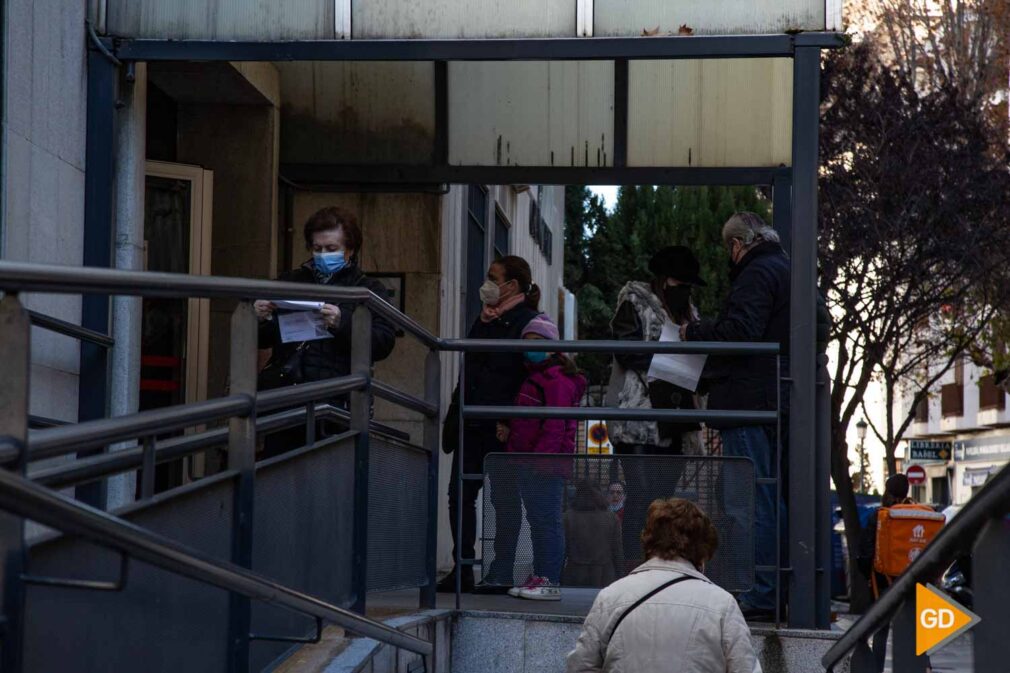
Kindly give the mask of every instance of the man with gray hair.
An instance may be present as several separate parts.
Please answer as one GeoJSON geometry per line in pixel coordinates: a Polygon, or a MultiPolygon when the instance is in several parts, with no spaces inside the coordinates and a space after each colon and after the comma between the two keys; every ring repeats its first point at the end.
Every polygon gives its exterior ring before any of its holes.
{"type": "MultiPolygon", "coordinates": [[[[782,376],[788,376],[790,301],[790,261],[780,245],[778,233],[752,212],[739,212],[730,217],[723,227],[722,238],[730,257],[730,289],[725,305],[716,319],[695,321],[682,328],[682,337],[689,341],[757,342],[778,342],[782,356],[782,376]]],[[[779,403],[776,356],[739,356],[709,357],[704,374],[709,390],[708,408],[727,410],[775,410],[779,403]]],[[[757,479],[776,478],[777,429],[775,425],[763,426],[713,422],[711,426],[720,430],[724,456],[739,456],[753,459],[757,479]]],[[[754,517],[755,565],[769,567],[776,566],[776,487],[763,483],[756,488],[754,517]]],[[[776,572],[760,571],[755,574],[754,588],[738,597],[745,618],[752,620],[770,619],[774,617],[776,572]]],[[[788,437],[788,407],[783,389],[782,422],[783,438],[788,437]]],[[[726,512],[741,526],[746,526],[749,512],[726,512]]],[[[785,506],[779,502],[783,518],[783,532],[785,528],[785,506]]]]}

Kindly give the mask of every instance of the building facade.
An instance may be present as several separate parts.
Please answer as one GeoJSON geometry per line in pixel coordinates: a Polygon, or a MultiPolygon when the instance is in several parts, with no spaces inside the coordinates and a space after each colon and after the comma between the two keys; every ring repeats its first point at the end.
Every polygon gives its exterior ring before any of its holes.
{"type": "MultiPolygon", "coordinates": [[[[542,310],[560,322],[566,336],[574,337],[574,299],[563,288],[564,188],[560,186],[420,184],[396,189],[348,180],[307,183],[288,177],[288,167],[317,159],[371,161],[417,156],[430,128],[431,111],[405,108],[401,94],[417,82],[416,64],[246,63],[139,63],[117,82],[114,172],[113,267],[268,279],[309,259],[300,228],[318,208],[337,204],[357,215],[363,229],[362,267],[386,283],[397,306],[429,330],[444,337],[463,337],[479,309],[478,289],[493,258],[511,253],[526,258],[542,291],[542,310]]],[[[86,4],[11,0],[7,5],[3,142],[3,223],[0,236],[2,259],[79,266],[87,263],[85,226],[88,33],[86,4]]],[[[107,360],[108,389],[99,414],[114,416],[150,408],[217,397],[227,393],[231,302],[215,300],[157,300],[123,297],[112,300],[106,332],[114,338],[107,360]]],[[[37,426],[94,418],[95,382],[80,341],[39,327],[32,327],[31,413],[37,426]]],[[[391,357],[376,366],[376,378],[416,395],[424,395],[418,366],[425,354],[415,339],[401,338],[391,357]]],[[[81,296],[26,295],[25,305],[40,314],[81,326],[86,312],[81,296]]],[[[421,417],[377,399],[374,419],[421,440],[421,417]]],[[[130,502],[137,488],[132,474],[113,480],[104,499],[109,508],[130,502]]],[[[200,477],[215,468],[200,458],[159,476],[165,485],[200,477]]],[[[456,377],[458,354],[443,354],[443,405],[448,401],[456,377]]],[[[450,456],[443,456],[441,494],[446,492],[450,456]]],[[[442,564],[450,562],[448,545],[442,545],[442,564]]]]}
{"type": "Polygon", "coordinates": [[[1004,387],[998,384],[993,376],[962,359],[941,378],[925,400],[910,411],[910,395],[906,396],[897,412],[903,416],[914,412],[914,419],[905,435],[905,465],[922,465],[926,475],[925,483],[913,486],[912,494],[917,500],[942,505],[963,505],[981,488],[990,475],[1010,461],[1010,397],[1004,387]]]}

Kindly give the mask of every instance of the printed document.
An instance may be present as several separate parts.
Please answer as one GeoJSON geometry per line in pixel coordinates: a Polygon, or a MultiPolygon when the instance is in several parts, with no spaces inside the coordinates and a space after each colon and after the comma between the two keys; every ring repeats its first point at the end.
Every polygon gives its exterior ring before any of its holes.
{"type": "Polygon", "coordinates": [[[286,343],[307,341],[334,338],[327,329],[322,314],[305,310],[284,314],[278,314],[277,316],[282,342],[286,343]]]}
{"type": "MultiPolygon", "coordinates": [[[[663,380],[693,392],[697,390],[699,380],[706,361],[707,356],[698,354],[656,354],[652,356],[652,361],[647,375],[649,380],[663,380]]],[[[664,324],[660,339],[661,342],[677,342],[681,340],[678,326],[667,320],[664,324]]]]}

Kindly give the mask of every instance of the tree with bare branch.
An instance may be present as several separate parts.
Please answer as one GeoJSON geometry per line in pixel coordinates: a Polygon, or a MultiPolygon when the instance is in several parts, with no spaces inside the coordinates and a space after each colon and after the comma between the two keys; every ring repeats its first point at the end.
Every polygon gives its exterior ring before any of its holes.
{"type": "MultiPolygon", "coordinates": [[[[837,350],[832,377],[832,476],[840,498],[850,549],[856,543],[860,531],[848,461],[847,430],[873,378],[882,377],[889,409],[893,409],[899,385],[920,375],[926,362],[941,365],[930,369],[914,396],[920,400],[939,376],[976,342],[1005,303],[1010,255],[1010,211],[1005,207],[1010,188],[1010,152],[998,140],[984,110],[950,83],[922,92],[911,79],[912,72],[888,66],[878,43],[868,40],[826,58],[822,104],[819,273],[835,320],[831,337],[837,350]]],[[[895,447],[912,419],[889,416],[884,428],[874,428],[884,438],[890,472],[895,471],[895,447]]],[[[856,608],[868,598],[865,593],[852,597],[856,608]]]]}

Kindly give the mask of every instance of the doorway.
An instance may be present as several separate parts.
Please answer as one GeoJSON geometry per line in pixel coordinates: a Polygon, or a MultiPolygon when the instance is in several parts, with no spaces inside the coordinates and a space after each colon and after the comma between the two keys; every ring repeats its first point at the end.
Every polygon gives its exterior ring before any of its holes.
{"type": "MultiPolygon", "coordinates": [[[[209,275],[211,271],[211,248],[213,173],[198,166],[148,160],[146,164],[144,243],[144,267],[146,271],[209,275]]],[[[207,395],[208,350],[210,307],[208,299],[147,297],[143,299],[141,351],[140,410],[145,410],[205,400],[207,395]]],[[[155,491],[180,485],[193,476],[202,476],[202,456],[192,466],[181,461],[159,465],[156,472],[155,491]]]]}

